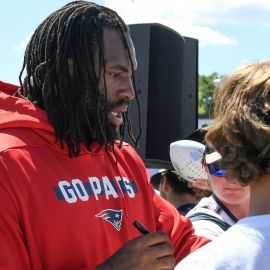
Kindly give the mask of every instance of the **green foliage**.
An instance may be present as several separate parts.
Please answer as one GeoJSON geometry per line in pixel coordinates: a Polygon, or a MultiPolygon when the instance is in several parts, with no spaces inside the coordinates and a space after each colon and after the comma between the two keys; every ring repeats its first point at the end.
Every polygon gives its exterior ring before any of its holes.
{"type": "Polygon", "coordinates": [[[198,80],[199,87],[198,100],[198,113],[199,117],[203,117],[207,118],[211,117],[212,113],[212,105],[213,95],[219,84],[222,79],[218,73],[213,73],[209,76],[201,75],[198,80]]]}

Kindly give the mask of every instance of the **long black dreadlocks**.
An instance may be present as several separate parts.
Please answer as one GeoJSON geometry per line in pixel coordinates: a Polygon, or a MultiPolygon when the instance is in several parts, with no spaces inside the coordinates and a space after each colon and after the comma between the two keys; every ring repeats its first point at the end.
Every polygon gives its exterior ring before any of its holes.
{"type": "Polygon", "coordinates": [[[126,126],[132,142],[137,146],[141,131],[141,126],[137,138],[133,137],[130,119],[128,110],[124,115],[124,121],[117,135],[109,123],[107,117],[107,91],[105,82],[105,94],[100,92],[99,85],[100,80],[105,81],[104,75],[105,69],[103,35],[104,28],[113,29],[119,33],[121,37],[132,67],[133,83],[140,121],[140,107],[135,85],[133,64],[127,41],[124,34],[130,30],[117,13],[105,7],[86,1],[73,1],[53,13],[42,22],[36,30],[27,46],[24,58],[24,63],[19,78],[21,86],[20,94],[46,111],[49,120],[54,126],[56,141],[60,141],[61,147],[67,144],[70,157],[75,157],[79,155],[81,150],[81,142],[85,145],[87,149],[91,151],[91,144],[94,140],[105,146],[113,149],[116,136],[120,141],[121,148],[126,126]],[[26,69],[26,75],[22,83],[22,75],[26,69]],[[99,73],[94,69],[98,63],[99,73]],[[74,68],[70,68],[70,60],[74,68]]]}

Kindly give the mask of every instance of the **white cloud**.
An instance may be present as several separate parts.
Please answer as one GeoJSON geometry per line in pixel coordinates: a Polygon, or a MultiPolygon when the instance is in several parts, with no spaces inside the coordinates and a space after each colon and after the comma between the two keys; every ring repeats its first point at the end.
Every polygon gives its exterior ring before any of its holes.
{"type": "MultiPolygon", "coordinates": [[[[109,7],[118,12],[121,17],[129,24],[136,23],[160,23],[172,28],[180,34],[198,39],[200,47],[224,45],[234,45],[238,44],[237,38],[218,31],[216,25],[232,25],[241,24],[250,25],[252,24],[261,26],[261,28],[270,26],[269,18],[270,18],[270,0],[206,0],[202,1],[194,0],[167,0],[163,1],[151,0],[105,0],[104,5],[109,7]]],[[[31,32],[20,44],[13,47],[14,50],[20,50],[25,48],[32,34],[31,32]]]]}
{"type": "Polygon", "coordinates": [[[30,40],[33,33],[31,33],[19,44],[14,46],[13,49],[13,50],[17,51],[19,50],[23,50],[25,49],[27,45],[30,40]]]}
{"type": "Polygon", "coordinates": [[[160,23],[172,28],[181,34],[200,39],[200,46],[221,45],[233,45],[237,44],[237,39],[220,32],[216,29],[215,25],[238,24],[253,24],[266,26],[269,25],[270,11],[270,0],[206,0],[202,1],[194,0],[168,0],[164,1],[150,0],[105,0],[104,5],[113,9],[118,12],[120,16],[124,19],[126,23],[149,23],[151,22],[160,23]]]}
{"type": "Polygon", "coordinates": [[[207,26],[193,25],[187,24],[183,24],[176,20],[172,21],[168,20],[162,23],[173,29],[182,35],[198,39],[200,47],[204,47],[212,45],[234,45],[238,44],[238,41],[234,38],[232,38],[222,34],[218,31],[211,28],[207,26]]]}

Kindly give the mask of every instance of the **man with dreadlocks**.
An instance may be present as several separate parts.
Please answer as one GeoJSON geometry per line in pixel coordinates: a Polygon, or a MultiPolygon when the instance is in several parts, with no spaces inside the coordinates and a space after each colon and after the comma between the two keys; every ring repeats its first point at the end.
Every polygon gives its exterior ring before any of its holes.
{"type": "Polygon", "coordinates": [[[128,111],[129,102],[135,97],[139,108],[133,76],[136,65],[135,52],[128,28],[119,16],[113,10],[85,1],[74,1],[53,13],[40,24],[33,35],[26,49],[23,68],[20,77],[20,87],[4,83],[0,84],[0,199],[0,241],[1,245],[0,262],[0,269],[24,269],[45,270],[62,269],[68,270],[87,269],[109,270],[136,269],[173,269],[175,263],[210,240],[194,236],[194,230],[189,220],[179,216],[177,210],[155,194],[150,182],[150,178],[142,161],[131,146],[123,142],[125,126],[136,145],[137,141],[132,135],[128,111]],[[132,225],[135,220],[142,222],[151,232],[144,236],[132,225]]]}

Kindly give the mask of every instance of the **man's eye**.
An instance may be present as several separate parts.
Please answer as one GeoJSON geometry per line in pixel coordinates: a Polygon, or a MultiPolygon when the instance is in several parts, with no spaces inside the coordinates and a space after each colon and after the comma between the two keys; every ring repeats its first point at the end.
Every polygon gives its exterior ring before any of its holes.
{"type": "Polygon", "coordinates": [[[108,74],[112,77],[117,77],[121,75],[121,73],[115,73],[111,72],[108,74]]]}

